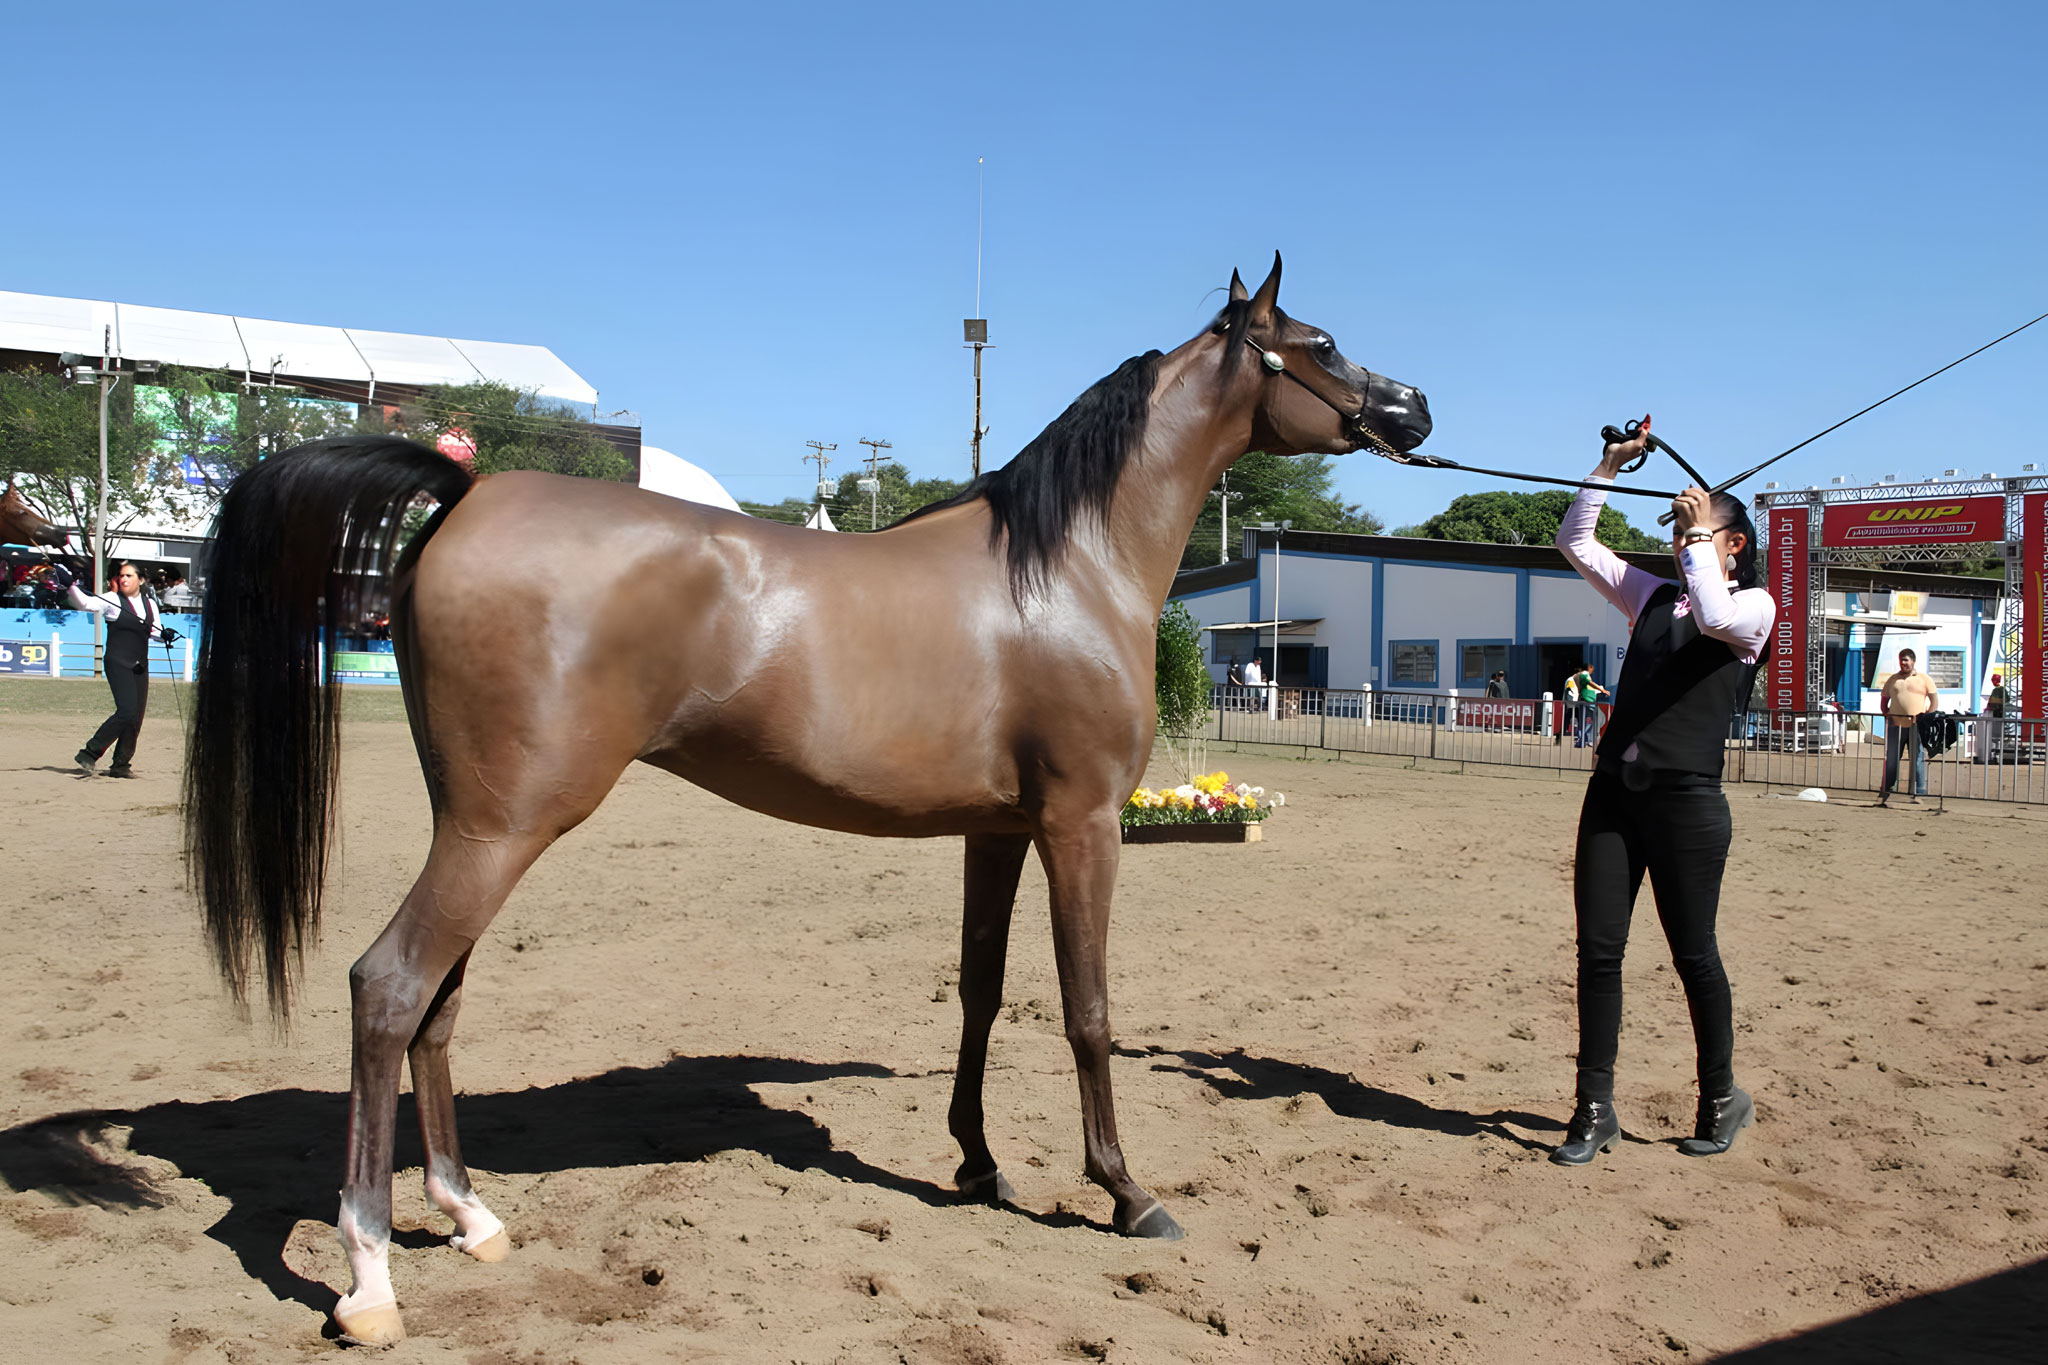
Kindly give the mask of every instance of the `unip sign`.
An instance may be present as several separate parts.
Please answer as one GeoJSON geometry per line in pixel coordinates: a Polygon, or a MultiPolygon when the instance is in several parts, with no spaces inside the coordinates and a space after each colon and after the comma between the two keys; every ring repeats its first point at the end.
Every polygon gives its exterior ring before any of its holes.
{"type": "Polygon", "coordinates": [[[1836,548],[1887,547],[1909,545],[1946,545],[2003,541],[2005,537],[2005,498],[1996,495],[1937,500],[1833,504],[1824,508],[1821,544],[1836,548]]]}

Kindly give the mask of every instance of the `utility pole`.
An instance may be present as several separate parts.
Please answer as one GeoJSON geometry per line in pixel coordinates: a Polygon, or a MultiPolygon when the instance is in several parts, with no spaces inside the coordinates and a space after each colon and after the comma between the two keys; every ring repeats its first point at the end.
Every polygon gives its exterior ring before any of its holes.
{"type": "Polygon", "coordinates": [[[981,473],[981,442],[989,429],[982,424],[982,352],[989,347],[987,319],[981,315],[982,251],[982,158],[977,158],[977,212],[975,317],[964,320],[965,345],[974,351],[975,408],[971,442],[972,460],[972,477],[978,479],[981,473]]]}
{"type": "Polygon", "coordinates": [[[833,493],[834,487],[827,478],[826,471],[831,461],[826,452],[836,450],[836,443],[824,443],[814,440],[804,442],[812,450],[812,454],[801,457],[804,462],[816,462],[818,467],[817,495],[820,506],[833,493]]]}
{"type": "Polygon", "coordinates": [[[868,467],[868,474],[857,483],[860,489],[870,494],[871,504],[870,531],[877,530],[879,480],[878,471],[879,463],[888,458],[881,455],[880,451],[893,448],[892,443],[886,440],[861,438],[859,443],[871,447],[871,455],[862,458],[868,467]]]}
{"type": "Polygon", "coordinates": [[[1222,518],[1219,548],[1219,565],[1228,564],[1230,557],[1228,553],[1228,504],[1230,500],[1242,498],[1243,493],[1229,491],[1227,485],[1227,470],[1220,479],[1218,488],[1210,492],[1209,496],[1218,499],[1222,518]]]}
{"type": "Polygon", "coordinates": [[[978,478],[981,473],[981,442],[989,429],[982,424],[982,352],[989,347],[986,319],[968,319],[963,322],[967,344],[975,352],[973,365],[975,398],[974,422],[971,439],[972,461],[972,476],[978,478]]]}
{"type": "MultiPolygon", "coordinates": [[[[108,428],[110,395],[122,377],[155,373],[159,366],[154,361],[117,362],[113,356],[110,324],[103,333],[103,353],[96,367],[89,356],[65,352],[60,359],[74,383],[97,382],[99,392],[98,435],[98,484],[94,518],[90,531],[92,546],[94,580],[90,591],[97,593],[104,590],[108,481],[108,428]]],[[[104,619],[94,613],[94,676],[103,676],[104,619]]]]}

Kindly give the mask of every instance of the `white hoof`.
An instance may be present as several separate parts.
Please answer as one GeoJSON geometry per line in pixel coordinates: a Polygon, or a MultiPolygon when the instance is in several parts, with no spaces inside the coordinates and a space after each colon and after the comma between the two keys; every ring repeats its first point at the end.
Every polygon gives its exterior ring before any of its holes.
{"type": "Polygon", "coordinates": [[[511,1245],[508,1234],[501,1228],[478,1240],[458,1235],[451,1238],[450,1245],[481,1262],[486,1263],[503,1262],[510,1255],[511,1245]]]}
{"type": "Polygon", "coordinates": [[[406,1335],[400,1314],[394,1300],[363,1307],[352,1306],[344,1299],[335,1307],[334,1320],[343,1340],[356,1345],[379,1347],[393,1346],[404,1340],[406,1335]]]}

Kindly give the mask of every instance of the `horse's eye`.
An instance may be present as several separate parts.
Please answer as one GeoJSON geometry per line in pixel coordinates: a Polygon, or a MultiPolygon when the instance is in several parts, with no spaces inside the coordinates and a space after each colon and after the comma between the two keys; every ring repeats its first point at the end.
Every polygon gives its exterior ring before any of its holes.
{"type": "Polygon", "coordinates": [[[1327,354],[1334,351],[1334,344],[1330,338],[1319,334],[1312,342],[1313,347],[1318,353],[1327,354]]]}

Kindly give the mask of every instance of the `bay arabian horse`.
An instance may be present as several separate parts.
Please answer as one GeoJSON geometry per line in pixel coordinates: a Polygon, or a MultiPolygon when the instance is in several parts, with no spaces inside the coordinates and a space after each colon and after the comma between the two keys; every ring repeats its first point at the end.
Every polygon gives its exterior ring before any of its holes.
{"type": "Polygon", "coordinates": [[[1154,739],[1154,629],[1203,499],[1241,454],[1411,450],[1431,428],[1422,393],[1351,364],[1325,333],[1280,311],[1279,258],[1255,297],[1236,276],[1215,324],[1170,354],[1133,357],[1083,395],[1009,464],[877,535],[824,534],[598,482],[520,471],[477,481],[441,454],[392,438],[319,441],[260,464],[232,484],[220,508],[186,786],[188,851],[218,966],[240,999],[259,962],[273,1012],[285,1015],[301,951],[317,934],[338,752],[338,706],[318,652],[387,588],[402,689],[434,816],[430,857],[393,919],[351,968],[353,1035],[350,1131],[338,1229],[354,1278],[334,1317],[350,1339],[387,1344],[404,1336],[388,1268],[395,1114],[403,1062],[411,1064],[430,1200],[456,1223],[452,1245],[485,1262],[505,1256],[509,1236],[474,1191],[459,1152],[447,1054],[470,952],[525,870],[557,839],[591,815],[632,761],[651,763],[749,808],[802,824],[881,837],[964,836],[963,1023],[949,1123],[965,1157],[955,1177],[962,1198],[997,1203],[1014,1197],[984,1137],[983,1076],[1021,864],[1034,846],[1047,876],[1066,1033],[1078,1066],[1086,1174],[1113,1197],[1116,1232],[1178,1238],[1173,1217],[1127,1173],[1112,1109],[1105,948],[1120,849],[1119,809],[1144,774],[1154,739]],[[584,568],[547,582],[499,572],[538,545],[584,568]],[[404,510],[424,491],[441,507],[393,561],[404,510]],[[513,629],[545,629],[549,650],[507,649],[513,629]]]}

